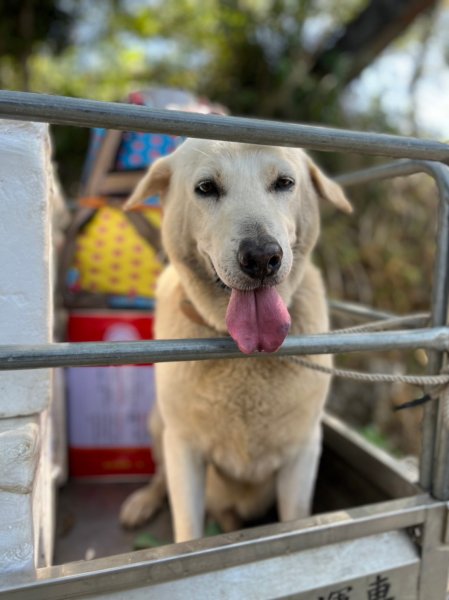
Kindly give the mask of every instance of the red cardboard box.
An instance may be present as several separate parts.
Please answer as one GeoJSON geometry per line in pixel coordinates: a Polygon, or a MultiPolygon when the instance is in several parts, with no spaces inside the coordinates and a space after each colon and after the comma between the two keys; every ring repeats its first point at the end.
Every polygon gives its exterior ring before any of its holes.
{"type": "MultiPolygon", "coordinates": [[[[79,478],[105,477],[119,479],[133,478],[154,473],[155,468],[151,451],[151,443],[147,426],[148,415],[155,400],[154,365],[95,367],[73,367],[66,370],[68,405],[68,434],[70,475],[79,478]]],[[[153,338],[153,316],[149,313],[134,311],[71,311],[68,322],[68,342],[102,341],[122,341],[147,340],[153,338]]]]}

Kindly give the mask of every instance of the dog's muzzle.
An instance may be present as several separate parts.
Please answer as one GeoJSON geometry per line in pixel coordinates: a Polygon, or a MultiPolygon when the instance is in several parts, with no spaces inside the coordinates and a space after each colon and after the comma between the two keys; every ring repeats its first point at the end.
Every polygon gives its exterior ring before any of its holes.
{"type": "Polygon", "coordinates": [[[264,238],[256,240],[248,238],[241,241],[238,249],[237,256],[238,262],[241,269],[244,273],[253,279],[262,280],[271,277],[277,273],[282,263],[283,253],[282,249],[276,240],[270,236],[265,236],[264,238]]]}

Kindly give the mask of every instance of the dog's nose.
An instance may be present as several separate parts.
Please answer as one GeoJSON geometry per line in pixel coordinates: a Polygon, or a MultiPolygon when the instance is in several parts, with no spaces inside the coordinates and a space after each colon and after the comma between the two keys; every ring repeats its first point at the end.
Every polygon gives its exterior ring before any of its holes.
{"type": "Polygon", "coordinates": [[[263,279],[274,275],[280,268],[282,261],[283,253],[282,249],[276,240],[271,238],[266,238],[262,241],[257,241],[250,239],[244,239],[240,244],[238,252],[238,260],[240,267],[244,273],[255,279],[263,279]]]}

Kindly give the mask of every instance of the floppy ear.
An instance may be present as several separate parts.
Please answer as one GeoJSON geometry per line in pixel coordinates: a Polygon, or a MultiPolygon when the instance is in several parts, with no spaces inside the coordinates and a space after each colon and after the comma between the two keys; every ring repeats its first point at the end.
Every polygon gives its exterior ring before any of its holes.
{"type": "Polygon", "coordinates": [[[353,209],[350,203],[346,197],[341,187],[324,174],[311,159],[308,158],[308,167],[312,183],[316,192],[320,198],[330,201],[342,211],[348,213],[352,213],[353,209]]]}
{"type": "Polygon", "coordinates": [[[155,161],[151,166],[143,178],[138,184],[128,200],[123,207],[124,211],[129,210],[140,204],[149,197],[155,195],[164,195],[168,188],[172,171],[171,172],[170,162],[166,156],[155,161]]]}

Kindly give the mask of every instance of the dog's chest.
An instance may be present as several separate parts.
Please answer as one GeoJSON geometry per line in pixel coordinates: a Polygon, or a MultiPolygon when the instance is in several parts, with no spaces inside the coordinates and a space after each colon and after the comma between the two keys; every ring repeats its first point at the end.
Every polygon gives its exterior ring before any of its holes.
{"type": "Polygon", "coordinates": [[[184,433],[218,469],[235,478],[251,481],[259,481],[275,470],[306,441],[311,428],[322,408],[327,386],[327,378],[314,375],[315,383],[311,383],[310,372],[283,364],[275,360],[257,359],[253,360],[211,361],[178,365],[158,365],[159,375],[163,377],[162,394],[159,399],[161,411],[166,419],[184,433]]]}

